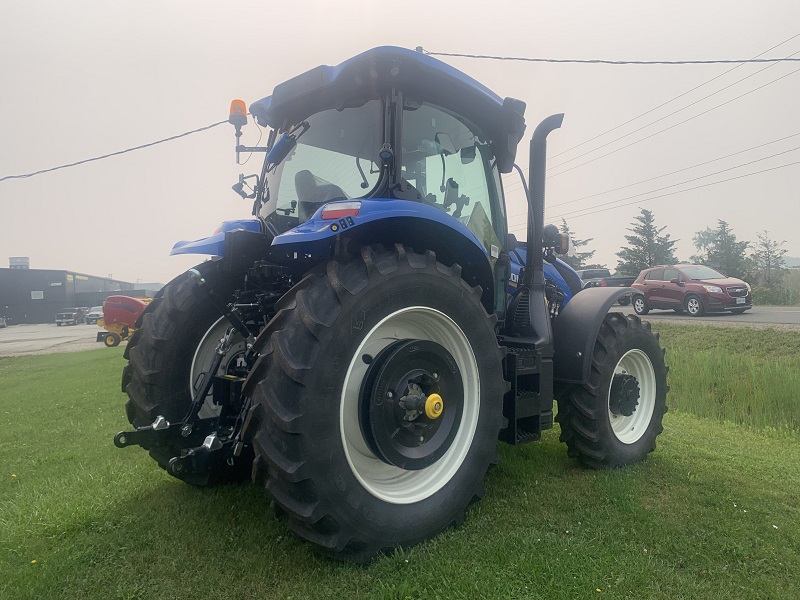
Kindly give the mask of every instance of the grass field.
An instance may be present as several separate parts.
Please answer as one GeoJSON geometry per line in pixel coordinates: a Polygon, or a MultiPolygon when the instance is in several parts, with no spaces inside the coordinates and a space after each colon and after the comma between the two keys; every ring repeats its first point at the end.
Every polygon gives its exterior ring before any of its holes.
{"type": "Polygon", "coordinates": [[[704,330],[683,326],[660,326],[670,365],[671,405],[657,451],[643,465],[612,472],[587,471],[568,458],[555,430],[546,433],[541,442],[521,447],[500,446],[502,463],[487,476],[487,496],[470,510],[465,524],[409,551],[381,558],[366,568],[320,558],[311,547],[288,534],[283,521],[272,514],[266,493],[251,484],[198,490],[167,476],[140,449],[115,449],[112,434],[126,427],[118,378],[123,364],[122,348],[0,360],[0,412],[4,435],[0,439],[0,599],[54,598],[123,599],[215,598],[795,598],[800,565],[800,437],[791,428],[798,415],[764,429],[739,409],[729,414],[712,409],[737,403],[753,404],[756,392],[768,399],[790,391],[782,380],[797,376],[797,334],[771,333],[753,342],[753,330],[704,330]],[[736,347],[736,362],[712,343],[716,335],[725,348],[736,347]],[[722,380],[729,373],[739,374],[743,390],[722,380]],[[720,419],[741,420],[757,426],[720,423],[720,419]],[[705,409],[697,402],[714,392],[705,409]],[[706,411],[710,418],[698,417],[689,410],[706,411]]]}
{"type": "Polygon", "coordinates": [[[758,428],[774,428],[800,432],[800,333],[769,328],[723,328],[707,326],[670,325],[661,323],[655,329],[661,333],[662,343],[667,349],[666,358],[671,370],[670,384],[671,388],[670,406],[675,409],[718,420],[751,425],[758,428]]]}

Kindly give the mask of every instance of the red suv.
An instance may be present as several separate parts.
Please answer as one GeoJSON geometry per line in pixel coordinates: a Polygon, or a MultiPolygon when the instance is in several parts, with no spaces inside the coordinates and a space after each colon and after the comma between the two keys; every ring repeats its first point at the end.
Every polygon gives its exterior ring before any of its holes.
{"type": "Polygon", "coordinates": [[[741,313],[753,307],[750,287],[747,283],[739,279],[727,277],[704,265],[679,265],[675,266],[659,266],[643,270],[633,284],[633,306],[636,313],[643,316],[653,309],[671,309],[679,313],[685,311],[691,316],[696,317],[708,312],[716,312],[729,311],[733,313],[741,313]]]}

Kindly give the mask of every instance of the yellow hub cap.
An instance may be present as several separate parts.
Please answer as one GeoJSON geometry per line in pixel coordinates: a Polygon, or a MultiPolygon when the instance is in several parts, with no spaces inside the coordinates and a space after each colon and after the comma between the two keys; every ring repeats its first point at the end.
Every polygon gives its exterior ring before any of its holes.
{"type": "Polygon", "coordinates": [[[430,419],[435,419],[442,415],[444,407],[443,400],[439,394],[434,393],[428,396],[425,405],[425,414],[430,419]]]}

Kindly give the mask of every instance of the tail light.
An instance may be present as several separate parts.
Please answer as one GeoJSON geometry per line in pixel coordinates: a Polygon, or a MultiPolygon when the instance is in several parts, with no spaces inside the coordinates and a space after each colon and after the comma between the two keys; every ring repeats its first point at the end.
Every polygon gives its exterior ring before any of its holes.
{"type": "Polygon", "coordinates": [[[600,284],[601,287],[607,287],[608,284],[607,283],[605,280],[602,280],[600,284]]]}
{"type": "Polygon", "coordinates": [[[322,211],[321,218],[324,220],[336,220],[347,217],[354,217],[358,215],[361,205],[361,201],[356,201],[352,202],[339,202],[325,205],[322,211]]]}

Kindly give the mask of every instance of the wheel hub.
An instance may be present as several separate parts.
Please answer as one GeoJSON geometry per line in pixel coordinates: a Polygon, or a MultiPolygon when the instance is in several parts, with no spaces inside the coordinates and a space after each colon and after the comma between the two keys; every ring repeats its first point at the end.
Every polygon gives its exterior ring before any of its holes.
{"type": "Polygon", "coordinates": [[[462,376],[452,355],[440,344],[425,340],[401,340],[388,345],[372,360],[362,384],[359,400],[360,429],[371,451],[384,462],[408,470],[419,470],[430,466],[447,452],[459,428],[463,410],[463,392],[462,376]],[[444,398],[448,398],[446,409],[444,398]]]}
{"type": "Polygon", "coordinates": [[[619,373],[614,375],[611,386],[609,401],[609,408],[612,413],[628,417],[632,416],[638,406],[640,395],[640,390],[637,378],[625,373],[619,373]]]}

